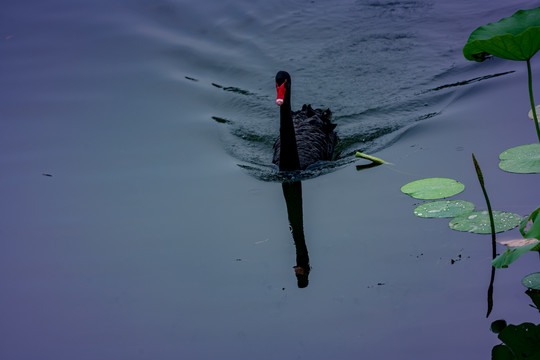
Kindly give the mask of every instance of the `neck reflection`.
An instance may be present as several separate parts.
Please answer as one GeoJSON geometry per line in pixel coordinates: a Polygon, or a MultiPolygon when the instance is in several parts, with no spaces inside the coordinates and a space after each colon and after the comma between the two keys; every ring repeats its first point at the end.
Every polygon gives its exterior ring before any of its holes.
{"type": "Polygon", "coordinates": [[[304,288],[308,286],[309,282],[308,278],[310,270],[309,257],[304,235],[302,201],[302,189],[300,180],[293,182],[286,182],[282,183],[283,192],[286,203],[290,228],[296,248],[296,266],[294,266],[295,274],[297,278],[299,288],[304,288]]]}

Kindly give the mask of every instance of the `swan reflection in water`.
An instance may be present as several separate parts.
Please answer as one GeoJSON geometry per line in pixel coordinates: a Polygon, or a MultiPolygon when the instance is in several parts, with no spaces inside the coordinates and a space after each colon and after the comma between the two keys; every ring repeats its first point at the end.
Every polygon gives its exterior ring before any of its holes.
{"type": "MultiPolygon", "coordinates": [[[[274,154],[272,162],[279,167],[280,172],[296,171],[305,169],[321,160],[325,161],[332,160],[334,156],[334,149],[337,139],[334,129],[336,125],[331,123],[331,114],[330,110],[313,109],[310,105],[304,105],[300,111],[291,111],[291,103],[292,81],[289,73],[280,70],[275,77],[275,82],[277,94],[276,103],[280,108],[280,133],[274,145],[274,154]]],[[[305,240],[303,225],[302,196],[301,181],[282,182],[283,193],[286,201],[290,227],[296,247],[296,255],[297,263],[294,267],[299,289],[308,287],[310,268],[308,252],[305,240]]]]}
{"type": "Polygon", "coordinates": [[[308,286],[309,282],[309,274],[311,269],[309,259],[308,251],[305,240],[303,222],[302,195],[302,188],[301,181],[297,181],[293,182],[283,182],[282,185],[283,193],[286,203],[289,222],[291,231],[296,248],[296,266],[293,267],[296,275],[299,288],[304,288],[308,286]]]}
{"type": "MultiPolygon", "coordinates": [[[[286,202],[287,211],[291,234],[292,234],[296,249],[296,265],[294,269],[299,288],[304,288],[308,286],[309,282],[309,274],[311,269],[308,251],[304,233],[303,216],[302,186],[301,181],[294,181],[290,182],[284,181],[282,185],[283,194],[286,202]]],[[[356,170],[358,171],[381,165],[373,161],[372,163],[363,165],[357,165],[356,170]]]]}
{"type": "MultiPolygon", "coordinates": [[[[312,165],[322,161],[332,161],[335,156],[334,152],[338,137],[334,130],[336,125],[331,122],[332,114],[330,110],[314,109],[309,105],[305,104],[300,111],[291,111],[291,104],[292,83],[290,74],[285,71],[279,71],[275,77],[275,83],[277,94],[276,103],[280,108],[280,133],[274,144],[274,154],[272,162],[278,166],[280,172],[288,172],[308,169],[312,165]]],[[[294,268],[299,288],[306,288],[309,283],[310,266],[308,252],[305,240],[303,224],[302,197],[302,188],[300,180],[282,183],[283,192],[286,202],[290,227],[296,247],[296,255],[297,263],[294,268]]]]}

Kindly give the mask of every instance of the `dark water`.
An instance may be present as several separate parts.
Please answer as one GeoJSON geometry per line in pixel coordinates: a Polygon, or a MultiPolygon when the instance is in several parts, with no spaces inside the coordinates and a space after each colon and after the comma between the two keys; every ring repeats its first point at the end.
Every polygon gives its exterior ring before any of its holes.
{"type": "Polygon", "coordinates": [[[538,270],[538,257],[527,255],[509,269],[496,272],[493,311],[486,319],[491,249],[485,237],[450,231],[444,221],[421,220],[411,215],[416,202],[398,192],[402,184],[421,177],[446,176],[461,179],[468,189],[460,196],[482,207],[483,199],[470,165],[470,152],[475,152],[490,182],[493,206],[526,215],[539,204],[538,176],[522,177],[497,171],[497,154],[509,147],[536,141],[531,124],[515,115],[527,111],[524,64],[494,60],[481,65],[465,61],[460,51],[472,29],[538,3],[534,1],[311,1],[52,1],[42,2],[7,2],[0,12],[0,81],[1,297],[0,355],[2,359],[278,359],[398,359],[488,359],[493,346],[501,342],[489,330],[490,322],[504,317],[509,323],[538,322],[538,315],[519,282],[522,276],[538,270]],[[332,109],[341,141],[339,160],[307,175],[302,184],[302,217],[286,212],[298,208],[298,192],[285,193],[270,165],[278,124],[273,77],[280,68],[293,75],[293,108],[305,103],[332,109]],[[353,155],[356,150],[375,154],[396,164],[357,172],[353,155]],[[307,249],[312,268],[308,287],[299,290],[293,268],[296,262],[307,249]],[[304,241],[292,239],[288,220],[303,222],[304,241]]]}

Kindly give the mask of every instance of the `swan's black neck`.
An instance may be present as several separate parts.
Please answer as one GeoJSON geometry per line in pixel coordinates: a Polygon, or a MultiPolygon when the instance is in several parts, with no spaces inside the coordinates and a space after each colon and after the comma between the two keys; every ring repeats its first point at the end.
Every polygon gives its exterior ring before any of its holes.
{"type": "Polygon", "coordinates": [[[287,171],[300,170],[300,164],[293,121],[291,111],[291,90],[289,87],[285,94],[284,101],[280,108],[280,145],[281,143],[279,166],[279,171],[287,171]]]}

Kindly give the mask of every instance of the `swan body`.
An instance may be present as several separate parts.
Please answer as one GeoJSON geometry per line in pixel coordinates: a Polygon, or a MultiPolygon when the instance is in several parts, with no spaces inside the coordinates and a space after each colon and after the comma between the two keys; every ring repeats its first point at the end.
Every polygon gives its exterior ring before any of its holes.
{"type": "Polygon", "coordinates": [[[280,107],[280,133],[274,145],[274,154],[272,162],[278,166],[280,171],[286,171],[303,170],[319,161],[328,161],[333,160],[334,149],[337,142],[337,136],[334,130],[336,125],[331,122],[331,110],[312,109],[311,105],[303,105],[302,110],[291,112],[291,81],[290,76],[287,72],[281,71],[276,74],[276,86],[278,94],[276,102],[280,107]]]}

